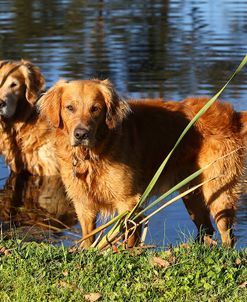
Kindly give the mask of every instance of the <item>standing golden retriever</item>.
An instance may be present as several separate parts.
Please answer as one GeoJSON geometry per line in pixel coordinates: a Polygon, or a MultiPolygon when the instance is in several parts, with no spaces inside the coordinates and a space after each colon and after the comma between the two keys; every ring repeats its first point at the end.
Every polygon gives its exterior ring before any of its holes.
{"type": "MultiPolygon", "coordinates": [[[[92,231],[95,227],[96,216],[98,212],[121,212],[132,209],[135,205],[159,166],[172,148],[184,128],[197,112],[209,100],[205,98],[190,98],[180,102],[167,102],[160,100],[141,100],[125,102],[118,95],[108,80],[78,80],[69,82],[60,81],[41,98],[41,112],[46,115],[55,130],[55,145],[61,168],[61,174],[69,196],[73,201],[84,235],[92,231]]],[[[189,185],[192,186],[208,179],[214,179],[204,184],[202,188],[183,199],[191,217],[198,229],[204,230],[204,239],[210,242],[214,230],[210,220],[210,214],[213,216],[223,243],[230,246],[234,243],[232,229],[241,176],[243,177],[245,145],[244,141],[247,136],[247,112],[235,112],[230,104],[217,102],[205,113],[184,138],[165,168],[152,194],[165,191],[197,170],[213,162],[202,174],[189,185]]],[[[83,243],[87,247],[92,243],[93,237],[83,243]]]]}
{"type": "Polygon", "coordinates": [[[40,118],[34,107],[34,104],[44,88],[45,82],[44,78],[39,69],[30,62],[24,60],[18,61],[12,61],[6,60],[0,62],[0,154],[4,155],[6,161],[12,171],[18,173],[22,171],[26,171],[36,175],[53,175],[58,174],[58,163],[55,156],[54,148],[50,140],[50,133],[47,122],[44,118],[40,118]]]}

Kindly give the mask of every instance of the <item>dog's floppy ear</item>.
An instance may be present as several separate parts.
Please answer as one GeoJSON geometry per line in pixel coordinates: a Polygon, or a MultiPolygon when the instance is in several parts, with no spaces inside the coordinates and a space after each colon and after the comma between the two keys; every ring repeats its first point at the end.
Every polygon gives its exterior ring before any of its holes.
{"type": "Polygon", "coordinates": [[[104,97],[106,106],[107,107],[106,118],[106,123],[110,130],[114,128],[123,121],[123,120],[131,111],[129,106],[126,101],[125,101],[119,97],[121,96],[118,95],[110,81],[106,79],[107,80],[100,81],[101,87],[101,91],[104,97]]]}
{"type": "Polygon", "coordinates": [[[23,74],[25,80],[26,90],[26,98],[28,102],[32,104],[38,99],[39,95],[45,88],[45,81],[44,77],[40,71],[41,70],[30,62],[22,59],[20,68],[23,74]]]}
{"type": "Polygon", "coordinates": [[[61,80],[58,82],[52,87],[40,98],[38,102],[38,106],[42,115],[46,116],[51,125],[52,126],[58,129],[61,123],[60,119],[62,118],[60,117],[61,111],[61,101],[63,90],[63,85],[67,82],[63,80],[61,80]]]}

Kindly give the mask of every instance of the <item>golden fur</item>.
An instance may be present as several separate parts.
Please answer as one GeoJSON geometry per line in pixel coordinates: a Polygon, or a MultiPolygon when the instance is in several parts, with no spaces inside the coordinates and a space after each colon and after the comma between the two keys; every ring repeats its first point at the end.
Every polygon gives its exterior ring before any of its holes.
{"type": "MultiPolygon", "coordinates": [[[[209,100],[205,98],[189,98],[180,102],[146,99],[126,102],[120,99],[110,82],[97,80],[79,80],[70,82],[60,81],[41,98],[41,113],[47,117],[55,130],[55,142],[56,153],[60,162],[62,178],[69,196],[73,201],[82,229],[84,236],[95,228],[95,220],[98,212],[121,212],[132,209],[139,199],[158,167],[172,148],[184,128],[197,112],[209,100]]],[[[205,180],[212,179],[201,188],[184,198],[184,202],[191,217],[198,229],[204,231],[204,240],[210,242],[214,230],[210,220],[210,213],[214,219],[221,236],[222,242],[227,245],[233,245],[232,227],[241,179],[244,168],[244,159],[247,124],[247,112],[236,113],[230,104],[217,101],[200,119],[184,138],[176,150],[162,174],[153,192],[155,194],[165,191],[200,168],[212,163],[200,176],[188,185],[193,186],[205,180]]],[[[93,239],[91,238],[84,242],[84,246],[89,246],[93,239]]]]}
{"type": "Polygon", "coordinates": [[[30,62],[22,60],[20,61],[9,61],[0,61],[0,152],[4,157],[11,170],[16,173],[23,171],[27,171],[36,175],[53,175],[58,174],[58,163],[56,159],[53,146],[50,140],[50,134],[46,120],[40,117],[34,108],[34,104],[44,88],[45,80],[39,69],[30,62]]]}

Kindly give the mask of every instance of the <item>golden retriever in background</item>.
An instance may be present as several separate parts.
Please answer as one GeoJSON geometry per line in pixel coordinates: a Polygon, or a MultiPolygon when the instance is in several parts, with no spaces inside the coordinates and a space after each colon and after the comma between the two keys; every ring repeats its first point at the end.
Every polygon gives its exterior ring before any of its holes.
{"type": "MultiPolygon", "coordinates": [[[[45,94],[40,100],[41,114],[47,117],[51,124],[55,129],[55,141],[56,153],[60,162],[62,178],[69,196],[73,201],[84,235],[92,231],[95,227],[96,216],[98,212],[121,212],[132,209],[138,201],[155,172],[171,149],[187,124],[209,99],[205,98],[189,98],[180,102],[165,101],[157,99],[133,100],[126,102],[120,98],[108,80],[101,81],[95,80],[60,81],[45,94]]],[[[196,191],[187,196],[184,201],[191,218],[199,230],[203,231],[205,241],[213,243],[211,238],[214,230],[210,220],[210,213],[213,217],[224,245],[232,246],[234,242],[232,231],[241,177],[243,177],[245,149],[245,142],[247,135],[247,112],[235,112],[230,104],[217,101],[199,120],[183,139],[165,168],[152,194],[162,193],[200,168],[212,163],[202,174],[182,190],[207,180],[212,179],[196,191]]],[[[92,243],[93,237],[82,243],[86,248],[92,243]]]]}
{"type": "Polygon", "coordinates": [[[43,91],[45,84],[45,80],[38,67],[34,66],[31,62],[23,60],[19,61],[4,60],[6,61],[0,61],[0,152],[5,158],[6,162],[14,173],[25,171],[35,175],[54,175],[58,174],[58,163],[56,159],[53,146],[50,140],[50,133],[47,122],[44,118],[40,118],[34,106],[37,99],[43,91]]]}

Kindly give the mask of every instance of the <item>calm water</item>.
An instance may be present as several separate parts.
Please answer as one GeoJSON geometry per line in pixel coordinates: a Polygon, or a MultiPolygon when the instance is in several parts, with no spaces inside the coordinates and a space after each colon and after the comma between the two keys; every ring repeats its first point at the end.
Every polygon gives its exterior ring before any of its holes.
{"type": "MultiPolygon", "coordinates": [[[[45,0],[41,1],[17,0],[0,0],[0,59],[29,59],[40,67],[44,74],[49,87],[60,78],[70,79],[99,77],[110,78],[120,93],[126,97],[160,97],[179,100],[189,95],[213,95],[220,89],[247,52],[247,1],[240,0],[236,1],[221,0],[201,1],[183,0],[121,1],[45,0]]],[[[8,179],[9,171],[0,157],[0,217],[1,221],[11,220],[12,225],[21,226],[26,225],[26,233],[37,235],[36,226],[41,227],[45,222],[54,228],[59,227],[59,221],[63,221],[69,228],[75,225],[74,217],[66,199],[57,180],[50,181],[32,178],[27,180],[22,177],[8,179]],[[58,199],[64,201],[62,206],[57,204],[58,199]]],[[[176,203],[152,220],[148,241],[160,244],[176,243],[181,241],[190,234],[195,233],[195,229],[186,212],[182,203],[176,203]]],[[[224,93],[223,98],[231,102],[237,110],[247,110],[247,68],[245,68],[224,93]]],[[[238,238],[238,247],[247,247],[247,197],[242,197],[237,217],[236,234],[238,238]]],[[[67,230],[68,239],[78,235],[75,228],[67,230]]],[[[48,237],[53,237],[50,229],[48,237]]],[[[5,224],[1,227],[5,230],[5,224]]]]}

